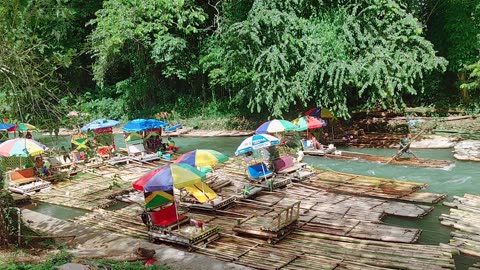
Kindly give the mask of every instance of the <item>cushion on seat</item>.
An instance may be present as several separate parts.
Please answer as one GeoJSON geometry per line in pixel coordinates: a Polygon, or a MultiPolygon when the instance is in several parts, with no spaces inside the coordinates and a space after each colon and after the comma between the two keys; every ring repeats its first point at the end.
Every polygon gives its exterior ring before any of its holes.
{"type": "Polygon", "coordinates": [[[273,163],[276,172],[281,171],[294,167],[296,167],[292,157],[288,156],[284,156],[286,157],[281,157],[274,160],[273,163]]]}
{"type": "Polygon", "coordinates": [[[167,207],[155,212],[150,213],[152,221],[154,225],[162,227],[166,227],[186,218],[186,216],[179,214],[177,219],[177,214],[176,207],[173,203],[171,206],[167,207]]]}
{"type": "Polygon", "coordinates": [[[265,163],[261,162],[263,163],[253,164],[255,165],[248,166],[248,173],[251,178],[258,179],[258,178],[267,177],[273,174],[273,172],[269,170],[268,169],[265,163]]]}

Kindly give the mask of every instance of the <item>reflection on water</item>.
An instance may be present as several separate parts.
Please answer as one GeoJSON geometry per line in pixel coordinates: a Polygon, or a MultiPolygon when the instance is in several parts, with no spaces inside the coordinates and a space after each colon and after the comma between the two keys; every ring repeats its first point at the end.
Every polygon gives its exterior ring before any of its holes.
{"type": "MultiPolygon", "coordinates": [[[[347,161],[341,160],[326,159],[319,157],[305,157],[304,161],[309,163],[317,168],[349,173],[408,181],[428,183],[427,192],[446,193],[450,196],[461,196],[465,193],[479,194],[480,188],[480,172],[478,163],[457,161],[453,157],[451,149],[413,149],[418,156],[422,158],[442,159],[455,161],[455,165],[448,170],[388,165],[357,160],[351,160],[347,161]]],[[[423,219],[409,219],[394,217],[387,217],[384,222],[400,226],[418,228],[424,230],[418,242],[425,244],[449,243],[450,228],[441,226],[438,218],[440,214],[449,212],[449,208],[442,205],[436,204],[434,210],[423,219]]],[[[210,149],[219,151],[229,156],[233,156],[237,146],[243,141],[244,137],[181,138],[175,138],[176,145],[180,146],[181,153],[196,149],[210,149]]],[[[388,156],[392,156],[398,151],[394,149],[367,149],[345,148],[345,150],[388,156]]],[[[57,147],[63,145],[68,148],[70,141],[69,137],[60,137],[57,141],[47,137],[39,139],[50,147],[57,147]]],[[[461,255],[456,260],[458,269],[464,269],[471,264],[472,259],[461,255]]],[[[118,133],[115,137],[117,148],[125,146],[122,135],[118,133]]],[[[57,208],[55,216],[64,212],[69,212],[73,210],[57,208]]]]}

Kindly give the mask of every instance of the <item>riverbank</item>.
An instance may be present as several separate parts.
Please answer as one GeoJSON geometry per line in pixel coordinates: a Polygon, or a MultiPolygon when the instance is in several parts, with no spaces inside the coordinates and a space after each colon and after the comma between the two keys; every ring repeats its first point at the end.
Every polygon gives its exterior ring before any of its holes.
{"type": "MultiPolygon", "coordinates": [[[[196,253],[192,253],[181,249],[177,249],[161,244],[154,244],[142,239],[134,238],[97,228],[92,229],[84,225],[62,220],[36,212],[25,209],[22,209],[22,215],[23,219],[28,225],[32,229],[41,234],[54,236],[65,235],[75,235],[74,239],[69,241],[66,251],[74,256],[78,260],[84,258],[101,258],[119,261],[130,261],[138,259],[137,249],[155,250],[154,258],[156,259],[155,265],[162,265],[174,270],[219,269],[250,270],[251,268],[235,264],[220,261],[210,257],[196,253]]],[[[39,257],[43,257],[47,254],[42,255],[38,253],[39,257]]]]}

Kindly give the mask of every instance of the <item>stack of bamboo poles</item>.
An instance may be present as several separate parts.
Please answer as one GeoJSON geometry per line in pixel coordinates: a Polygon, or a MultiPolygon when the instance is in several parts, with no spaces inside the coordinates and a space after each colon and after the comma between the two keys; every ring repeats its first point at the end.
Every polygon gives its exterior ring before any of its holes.
{"type": "Polygon", "coordinates": [[[445,202],[444,204],[451,207],[450,214],[442,214],[440,218],[442,225],[453,227],[456,230],[451,233],[453,236],[450,241],[450,245],[459,249],[459,252],[470,255],[480,257],[480,196],[465,194],[464,197],[459,197],[455,196],[453,202],[449,203],[445,202]]]}

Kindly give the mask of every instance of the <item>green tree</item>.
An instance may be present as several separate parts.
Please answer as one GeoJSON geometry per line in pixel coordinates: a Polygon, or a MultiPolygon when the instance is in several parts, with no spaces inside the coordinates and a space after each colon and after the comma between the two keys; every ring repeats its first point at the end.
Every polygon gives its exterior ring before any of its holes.
{"type": "Polygon", "coordinates": [[[90,43],[95,61],[93,66],[94,78],[105,93],[110,93],[110,97],[118,97],[124,99],[129,110],[137,110],[137,114],[143,110],[147,110],[159,103],[164,103],[175,100],[177,96],[194,88],[194,78],[198,77],[197,57],[198,51],[197,46],[199,37],[202,33],[202,28],[207,18],[206,14],[194,1],[186,0],[167,1],[147,0],[128,1],[124,0],[109,0],[104,2],[103,8],[96,13],[97,17],[89,23],[96,27],[90,37],[90,43]]]}
{"type": "Polygon", "coordinates": [[[0,9],[0,58],[0,76],[1,90],[6,94],[4,102],[11,105],[12,112],[10,116],[20,121],[32,121],[36,123],[57,121],[61,114],[54,108],[58,101],[58,94],[61,82],[58,71],[61,67],[68,67],[71,62],[71,58],[75,55],[75,51],[62,46],[63,33],[67,31],[72,14],[68,7],[59,1],[25,1],[14,0],[5,2],[0,9]]]}
{"type": "MultiPolygon", "coordinates": [[[[358,2],[346,1],[327,1],[319,5],[317,1],[299,0],[284,1],[272,0],[255,0],[243,21],[237,21],[229,17],[223,18],[220,14],[219,27],[214,36],[206,44],[201,62],[209,77],[212,87],[229,89],[237,104],[245,105],[253,111],[261,112],[264,108],[275,116],[279,116],[288,111],[296,104],[305,105],[313,100],[317,105],[327,107],[338,116],[349,117],[349,105],[357,105],[367,107],[399,108],[404,106],[403,96],[408,95],[415,95],[422,91],[422,78],[433,70],[443,70],[447,63],[444,59],[436,56],[432,44],[422,37],[422,29],[417,20],[395,1],[389,0],[371,0],[358,2]]],[[[234,3],[226,1],[224,9],[229,10],[234,3]]],[[[237,20],[243,16],[236,16],[237,20]]]]}
{"type": "Polygon", "coordinates": [[[473,21],[477,30],[477,52],[476,59],[478,60],[476,63],[469,65],[464,69],[469,72],[469,76],[467,81],[461,85],[460,89],[473,93],[477,93],[477,95],[471,95],[475,97],[474,101],[476,102],[480,101],[478,93],[480,93],[480,3],[476,7],[475,12],[476,16],[473,16],[473,21]]]}

